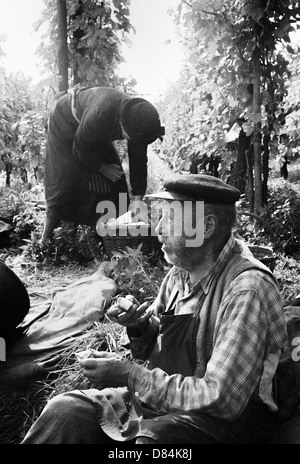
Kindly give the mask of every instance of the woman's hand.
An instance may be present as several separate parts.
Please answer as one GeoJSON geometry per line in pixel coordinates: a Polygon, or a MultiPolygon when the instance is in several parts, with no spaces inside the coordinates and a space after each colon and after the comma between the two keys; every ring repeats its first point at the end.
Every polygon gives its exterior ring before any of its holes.
{"type": "Polygon", "coordinates": [[[131,211],[133,219],[132,222],[143,222],[147,224],[148,224],[149,220],[149,214],[147,205],[143,200],[143,196],[134,196],[130,202],[128,210],[131,211]]]}
{"type": "Polygon", "coordinates": [[[119,165],[115,164],[102,164],[101,168],[99,170],[100,173],[105,177],[113,182],[115,182],[119,180],[124,174],[123,170],[122,169],[119,165]]]}
{"type": "Polygon", "coordinates": [[[110,387],[128,386],[128,378],[132,363],[127,359],[115,353],[103,351],[93,351],[93,357],[80,360],[79,363],[83,370],[83,374],[90,379],[89,380],[103,388],[110,387]]]}

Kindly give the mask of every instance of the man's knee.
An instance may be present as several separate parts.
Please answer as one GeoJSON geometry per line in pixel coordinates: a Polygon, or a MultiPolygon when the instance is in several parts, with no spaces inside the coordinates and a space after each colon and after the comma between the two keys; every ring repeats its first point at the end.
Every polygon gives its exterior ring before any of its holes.
{"type": "Polygon", "coordinates": [[[78,390],[71,391],[58,395],[50,400],[37,420],[30,429],[23,442],[25,444],[64,444],[85,444],[96,444],[103,442],[103,432],[101,435],[101,429],[97,420],[94,407],[92,403],[84,393],[78,390]]]}
{"type": "Polygon", "coordinates": [[[68,393],[64,393],[54,397],[49,401],[45,407],[43,412],[49,414],[47,415],[52,415],[57,418],[61,417],[65,419],[67,416],[68,418],[72,415],[76,415],[76,411],[78,404],[72,395],[68,393]]]}
{"type": "Polygon", "coordinates": [[[93,411],[93,407],[89,400],[79,391],[75,390],[74,391],[63,393],[58,395],[54,397],[48,402],[43,411],[43,415],[60,423],[65,424],[72,422],[75,423],[79,421],[87,415],[90,416],[93,411]]]}
{"type": "Polygon", "coordinates": [[[147,437],[138,437],[135,442],[135,444],[148,444],[153,445],[158,443],[153,439],[148,437],[147,437]]]}

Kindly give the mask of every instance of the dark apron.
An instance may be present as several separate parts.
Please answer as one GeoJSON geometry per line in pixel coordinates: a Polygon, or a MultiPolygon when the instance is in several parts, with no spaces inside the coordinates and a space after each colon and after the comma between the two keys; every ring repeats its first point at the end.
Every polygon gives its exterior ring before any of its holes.
{"type": "Polygon", "coordinates": [[[158,367],[163,370],[169,375],[176,374],[180,374],[184,376],[193,376],[195,371],[196,363],[196,338],[198,327],[198,318],[191,314],[174,315],[174,310],[162,313],[161,318],[161,329],[155,347],[150,357],[149,370],[158,367]]]}
{"type": "MultiPolygon", "coordinates": [[[[194,375],[196,364],[196,341],[199,319],[192,314],[174,315],[174,309],[161,313],[160,328],[160,332],[149,360],[149,369],[159,368],[166,372],[168,375],[179,374],[185,377],[194,375]]],[[[150,419],[161,415],[154,410],[149,406],[143,403],[135,404],[136,411],[144,416],[144,418],[150,419]]],[[[155,423],[155,428],[159,427],[159,423],[155,423]]]]}

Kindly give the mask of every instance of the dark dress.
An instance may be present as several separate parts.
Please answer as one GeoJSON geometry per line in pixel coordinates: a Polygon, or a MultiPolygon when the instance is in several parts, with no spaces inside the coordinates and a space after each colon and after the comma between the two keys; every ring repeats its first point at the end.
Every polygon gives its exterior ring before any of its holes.
{"type": "MultiPolygon", "coordinates": [[[[78,88],[66,94],[57,101],[49,117],[45,167],[45,195],[47,206],[47,215],[54,218],[79,224],[95,225],[100,215],[96,213],[96,206],[100,200],[112,200],[117,206],[120,192],[126,194],[128,203],[128,188],[125,176],[113,183],[97,172],[102,164],[121,164],[120,158],[112,142],[123,139],[120,123],[120,115],[122,107],[130,98],[124,93],[116,89],[101,87],[92,88],[78,88]]],[[[128,153],[130,182],[133,195],[143,195],[146,189],[147,181],[147,143],[128,141],[128,153]]]]}

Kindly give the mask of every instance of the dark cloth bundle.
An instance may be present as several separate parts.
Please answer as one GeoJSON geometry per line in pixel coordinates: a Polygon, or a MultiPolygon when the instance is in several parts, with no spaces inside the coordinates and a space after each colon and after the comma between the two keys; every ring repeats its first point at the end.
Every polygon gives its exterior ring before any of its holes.
{"type": "Polygon", "coordinates": [[[0,261],[0,337],[3,337],[8,344],[17,338],[22,334],[22,331],[17,328],[29,311],[30,305],[30,301],[28,293],[24,285],[19,278],[4,262],[0,261]]]}

